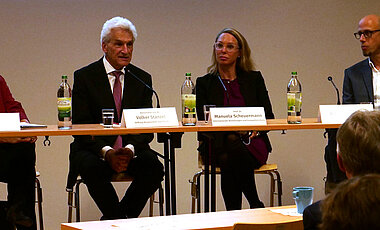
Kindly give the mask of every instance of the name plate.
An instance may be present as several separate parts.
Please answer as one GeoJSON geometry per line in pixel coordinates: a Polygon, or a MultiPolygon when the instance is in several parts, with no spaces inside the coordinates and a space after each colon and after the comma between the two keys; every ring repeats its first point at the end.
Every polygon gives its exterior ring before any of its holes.
{"type": "Polygon", "coordinates": [[[168,107],[166,108],[155,108],[133,109],[125,109],[123,110],[121,127],[131,128],[146,127],[174,126],[178,126],[179,124],[177,116],[175,107],[168,107]]]}
{"type": "Polygon", "coordinates": [[[19,113],[0,113],[0,131],[19,131],[20,129],[20,118],[19,113]]]}
{"type": "Polygon", "coordinates": [[[343,124],[349,116],[353,113],[358,110],[365,110],[372,111],[373,109],[373,105],[371,104],[346,104],[342,105],[319,105],[319,112],[318,121],[325,124],[343,124]]]}
{"type": "Polygon", "coordinates": [[[210,112],[211,122],[212,126],[240,126],[261,125],[267,125],[266,121],[265,112],[263,107],[217,107],[215,108],[210,108],[210,112]]]}

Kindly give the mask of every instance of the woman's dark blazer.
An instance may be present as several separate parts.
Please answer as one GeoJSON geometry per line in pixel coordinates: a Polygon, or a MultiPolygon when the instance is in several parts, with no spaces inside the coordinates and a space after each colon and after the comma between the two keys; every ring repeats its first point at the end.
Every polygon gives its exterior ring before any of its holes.
{"type": "MultiPolygon", "coordinates": [[[[266,119],[273,119],[274,117],[271,104],[267,90],[265,84],[263,77],[259,71],[249,71],[251,72],[237,71],[237,80],[240,86],[240,90],[243,97],[245,101],[246,107],[264,107],[266,119]]],[[[215,105],[219,107],[224,106],[224,88],[217,75],[205,74],[207,75],[197,78],[196,83],[196,108],[198,120],[204,120],[203,105],[215,105]]],[[[260,132],[260,135],[263,135],[269,151],[270,153],[272,149],[268,138],[266,132],[260,132]]]]}

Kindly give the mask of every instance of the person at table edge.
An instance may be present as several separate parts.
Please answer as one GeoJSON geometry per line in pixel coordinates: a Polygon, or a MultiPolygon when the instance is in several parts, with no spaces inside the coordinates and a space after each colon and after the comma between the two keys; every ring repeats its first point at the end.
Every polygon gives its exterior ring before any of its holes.
{"type": "MultiPolygon", "coordinates": [[[[343,94],[343,104],[352,104],[367,103],[369,102],[374,103],[375,108],[380,106],[380,28],[380,16],[376,15],[368,15],[359,20],[358,31],[354,35],[360,42],[363,55],[368,58],[348,68],[344,71],[343,94]]],[[[321,214],[319,202],[317,202],[304,209],[304,217],[303,221],[305,230],[310,229],[315,229],[321,220],[321,214]]]]}
{"type": "MultiPolygon", "coordinates": [[[[243,35],[235,29],[229,28],[224,28],[217,36],[213,45],[212,64],[208,69],[208,74],[196,79],[196,109],[199,120],[204,120],[203,105],[215,105],[218,107],[228,106],[241,107],[245,106],[256,107],[264,107],[266,119],[273,119],[274,115],[272,111],[272,107],[263,77],[259,71],[254,71],[254,66],[250,55],[251,51],[247,42],[243,35]]],[[[266,132],[257,132],[253,131],[251,134],[244,132],[219,132],[215,134],[214,148],[216,156],[216,162],[221,170],[221,189],[227,211],[241,209],[242,203],[242,194],[244,194],[248,201],[251,208],[265,207],[258,197],[253,170],[258,168],[266,162],[268,154],[272,149],[266,132]]],[[[201,143],[199,150],[204,156],[207,141],[199,134],[199,139],[201,143]]]]}
{"type": "MultiPolygon", "coordinates": [[[[0,137],[0,181],[7,183],[8,197],[8,205],[5,207],[0,207],[0,229],[7,230],[13,230],[15,226],[20,230],[36,230],[35,201],[35,162],[36,158],[35,149],[35,145],[36,137],[0,137]]],[[[20,102],[16,101],[13,97],[9,88],[4,78],[0,75],[0,113],[19,113],[21,122],[29,122],[28,118],[20,102]]]]}
{"type": "MultiPolygon", "coordinates": [[[[75,136],[70,151],[70,169],[67,187],[72,187],[78,175],[82,177],[92,197],[103,215],[100,220],[109,219],[134,218],[139,216],[149,198],[159,187],[163,178],[163,167],[157,156],[155,151],[150,148],[149,144],[153,138],[153,134],[136,134],[134,135],[110,136],[75,136]],[[110,180],[112,175],[121,172],[126,172],[132,176],[133,180],[120,201],[110,180]]],[[[133,46],[137,36],[136,28],[127,18],[115,17],[104,23],[101,33],[101,47],[104,53],[102,58],[74,72],[74,81],[72,95],[72,124],[85,124],[102,123],[102,109],[114,109],[114,121],[120,123],[122,109],[147,108],[152,107],[152,91],[145,86],[131,75],[131,72],[150,86],[152,85],[151,75],[130,63],[132,58],[133,46]],[[117,104],[121,104],[118,109],[117,104]]]]}

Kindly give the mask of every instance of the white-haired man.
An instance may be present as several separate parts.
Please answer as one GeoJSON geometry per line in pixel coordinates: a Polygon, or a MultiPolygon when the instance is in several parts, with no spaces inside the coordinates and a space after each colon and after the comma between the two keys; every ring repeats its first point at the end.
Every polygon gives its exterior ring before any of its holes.
{"type": "MultiPolygon", "coordinates": [[[[74,140],[71,145],[70,158],[70,171],[68,179],[68,188],[72,186],[78,174],[83,178],[91,196],[103,214],[102,219],[133,218],[138,217],[150,196],[157,190],[163,178],[163,167],[156,154],[149,146],[154,134],[139,134],[137,135],[107,136],[74,136],[74,140]],[[120,202],[113,186],[110,181],[113,174],[124,171],[128,172],[134,179],[126,191],[120,202]]],[[[114,122],[120,122],[122,110],[127,109],[152,107],[152,91],[131,76],[131,72],[151,87],[152,83],[150,74],[130,63],[132,58],[133,47],[137,34],[134,25],[127,19],[120,17],[115,17],[105,22],[101,34],[101,45],[104,55],[101,59],[74,72],[74,81],[72,99],[72,119],[74,124],[81,124],[102,123],[102,109],[114,109],[114,122]]]]}

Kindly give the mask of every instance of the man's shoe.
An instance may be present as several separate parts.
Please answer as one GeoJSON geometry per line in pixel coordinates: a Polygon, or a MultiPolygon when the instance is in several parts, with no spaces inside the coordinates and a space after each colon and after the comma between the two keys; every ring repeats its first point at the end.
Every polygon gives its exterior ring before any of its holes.
{"type": "Polygon", "coordinates": [[[7,218],[9,222],[26,227],[30,227],[33,225],[33,221],[30,217],[26,216],[23,212],[14,206],[13,206],[11,207],[10,207],[7,214],[7,218]]]}
{"type": "Polygon", "coordinates": [[[0,229],[3,230],[15,230],[15,226],[8,221],[6,217],[7,215],[7,211],[8,207],[7,206],[7,202],[5,201],[0,201],[0,229]]]}

